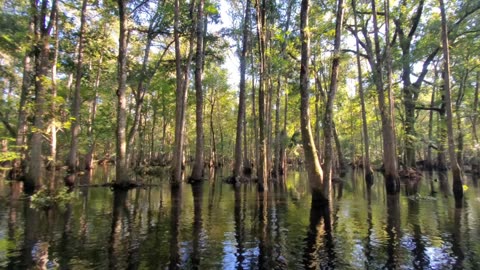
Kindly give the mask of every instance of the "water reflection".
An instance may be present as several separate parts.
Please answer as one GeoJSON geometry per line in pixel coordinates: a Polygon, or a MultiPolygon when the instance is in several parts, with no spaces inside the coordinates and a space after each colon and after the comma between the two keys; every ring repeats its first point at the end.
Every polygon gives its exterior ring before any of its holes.
{"type": "Polygon", "coordinates": [[[305,242],[304,265],[305,269],[330,269],[335,267],[335,259],[336,255],[334,249],[331,221],[330,218],[330,210],[329,206],[322,205],[318,205],[313,198],[311,203],[309,225],[305,242]]]}
{"type": "Polygon", "coordinates": [[[0,268],[15,269],[42,269],[56,266],[60,269],[320,269],[324,268],[347,269],[479,269],[480,229],[479,187],[475,185],[476,178],[469,178],[464,207],[456,209],[447,174],[427,174],[419,181],[402,183],[404,189],[398,196],[386,196],[381,175],[376,175],[378,181],[372,186],[367,186],[361,172],[353,172],[332,184],[332,203],[327,207],[316,205],[308,189],[308,181],[303,173],[290,170],[285,179],[269,187],[268,192],[258,193],[254,182],[235,187],[221,182],[222,173],[212,172],[213,179],[193,185],[171,188],[168,178],[154,177],[144,180],[156,186],[115,193],[97,184],[105,181],[105,172],[101,168],[76,180],[81,185],[73,190],[74,200],[61,207],[53,207],[47,211],[34,209],[23,196],[21,182],[4,182],[0,187],[0,239],[0,268]]]}

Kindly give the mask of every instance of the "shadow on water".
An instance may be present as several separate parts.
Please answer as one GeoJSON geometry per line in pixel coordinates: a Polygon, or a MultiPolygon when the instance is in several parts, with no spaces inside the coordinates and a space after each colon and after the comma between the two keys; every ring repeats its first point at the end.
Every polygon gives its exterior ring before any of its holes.
{"type": "Polygon", "coordinates": [[[318,205],[318,200],[316,200],[312,197],[310,212],[309,224],[305,241],[305,248],[303,260],[305,269],[331,269],[335,268],[336,255],[334,249],[334,243],[332,233],[332,228],[330,207],[327,205],[318,205]]]}
{"type": "Polygon", "coordinates": [[[400,211],[399,194],[395,195],[387,195],[387,224],[385,228],[385,231],[388,236],[387,241],[387,261],[384,268],[389,269],[395,269],[399,268],[399,254],[401,233],[400,218],[400,211]]]}
{"type": "Polygon", "coordinates": [[[180,228],[180,220],[182,204],[182,193],[183,185],[181,184],[177,186],[172,185],[170,190],[171,194],[171,214],[170,229],[171,233],[170,238],[170,250],[169,269],[181,269],[181,263],[180,248],[179,244],[180,242],[179,238],[180,228]]]}
{"type": "Polygon", "coordinates": [[[190,256],[191,260],[191,265],[190,263],[189,268],[194,269],[199,269],[201,261],[201,252],[202,228],[203,222],[202,213],[203,191],[203,183],[199,182],[196,182],[191,184],[194,206],[194,212],[193,225],[192,236],[193,240],[192,255],[190,256]]]}
{"type": "Polygon", "coordinates": [[[244,256],[245,250],[244,244],[245,238],[245,209],[242,209],[242,186],[234,186],[235,190],[234,189],[235,202],[234,209],[235,231],[235,239],[237,244],[236,249],[235,258],[236,256],[236,269],[244,269],[243,264],[245,260],[245,254],[244,256]]]}

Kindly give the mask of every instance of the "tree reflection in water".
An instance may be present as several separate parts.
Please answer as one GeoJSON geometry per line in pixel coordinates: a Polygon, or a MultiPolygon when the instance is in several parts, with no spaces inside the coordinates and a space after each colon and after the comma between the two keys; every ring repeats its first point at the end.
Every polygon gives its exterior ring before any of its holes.
{"type": "Polygon", "coordinates": [[[307,236],[305,240],[304,265],[305,269],[331,269],[335,268],[335,259],[336,255],[334,249],[334,243],[332,233],[331,214],[329,205],[319,205],[317,200],[312,196],[312,201],[310,211],[309,225],[308,227],[307,236]]]}

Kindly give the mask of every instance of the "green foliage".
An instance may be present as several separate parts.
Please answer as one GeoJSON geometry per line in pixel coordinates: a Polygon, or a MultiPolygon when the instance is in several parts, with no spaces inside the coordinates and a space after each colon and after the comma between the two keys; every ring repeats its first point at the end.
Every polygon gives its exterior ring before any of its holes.
{"type": "Polygon", "coordinates": [[[41,189],[33,195],[31,197],[31,206],[36,209],[47,209],[51,208],[55,206],[63,209],[74,197],[74,195],[67,187],[63,187],[54,191],[44,188],[41,189]]]}

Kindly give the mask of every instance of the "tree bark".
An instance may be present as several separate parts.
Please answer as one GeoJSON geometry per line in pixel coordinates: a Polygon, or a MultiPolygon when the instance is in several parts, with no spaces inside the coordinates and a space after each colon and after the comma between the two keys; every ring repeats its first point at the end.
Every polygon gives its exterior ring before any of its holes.
{"type": "Polygon", "coordinates": [[[325,151],[323,168],[324,166],[324,184],[330,186],[333,172],[333,159],[334,155],[333,152],[334,136],[333,109],[333,105],[338,87],[338,83],[340,60],[340,53],[341,39],[343,24],[343,0],[338,0],[336,16],[336,24],[334,46],[330,82],[325,110],[324,121],[324,133],[325,151]]]}
{"type": "Polygon", "coordinates": [[[47,14],[47,0],[42,0],[39,11],[36,1],[32,0],[31,5],[35,22],[35,41],[38,49],[35,56],[35,93],[34,114],[35,112],[34,127],[30,143],[30,159],[29,170],[24,182],[25,186],[25,190],[28,194],[39,189],[44,185],[43,180],[44,163],[42,153],[44,126],[44,121],[46,101],[47,80],[50,63],[49,57],[50,51],[50,33],[52,29],[55,15],[57,11],[57,1],[53,0],[49,17],[47,14]]]}
{"type": "Polygon", "coordinates": [[[463,197],[463,184],[460,167],[459,167],[455,151],[456,150],[455,146],[453,128],[453,118],[451,93],[450,84],[451,86],[450,77],[450,70],[449,47],[448,35],[447,26],[447,21],[444,2],[443,0],[439,0],[441,15],[442,45],[443,49],[444,65],[444,71],[443,75],[444,85],[444,89],[446,106],[447,122],[448,144],[449,155],[450,161],[453,177],[453,191],[456,202],[460,202],[463,197]]]}
{"type": "Polygon", "coordinates": [[[83,58],[84,40],[86,24],[86,18],[87,0],[83,0],[82,3],[80,25],[79,35],[78,42],[78,50],[76,67],[76,71],[74,93],[72,107],[72,116],[71,135],[71,139],[70,150],[67,162],[68,170],[69,172],[74,173],[77,169],[77,163],[78,141],[80,133],[80,116],[81,94],[80,96],[81,89],[83,73],[83,58]]]}
{"type": "Polygon", "coordinates": [[[101,68],[103,61],[103,50],[99,58],[98,63],[98,67],[94,85],[94,95],[91,106],[90,113],[89,125],[87,129],[87,133],[89,141],[89,149],[86,156],[85,161],[86,170],[89,170],[93,168],[93,159],[95,150],[96,142],[94,131],[93,127],[94,127],[96,117],[97,107],[98,90],[100,83],[101,72],[101,68]]]}
{"type": "Polygon", "coordinates": [[[268,182],[267,159],[267,144],[266,102],[265,91],[267,86],[266,69],[266,55],[265,57],[266,49],[266,0],[257,0],[257,31],[259,43],[259,95],[258,100],[259,108],[258,106],[259,114],[258,120],[259,126],[259,158],[257,174],[258,178],[258,190],[262,192],[268,190],[267,182],[268,182]]]}
{"type": "MultiPolygon", "coordinates": [[[[394,194],[398,193],[400,189],[400,185],[397,165],[396,150],[396,144],[392,110],[393,106],[389,96],[385,97],[384,88],[383,72],[382,63],[385,59],[382,59],[380,47],[379,32],[375,0],[371,1],[373,13],[374,36],[375,48],[375,62],[369,60],[372,66],[373,74],[379,101],[379,106],[382,124],[383,146],[383,156],[385,181],[386,189],[388,194],[394,194]]],[[[387,90],[391,91],[391,73],[390,70],[387,82],[387,90]]],[[[391,63],[387,59],[387,68],[391,63]]],[[[386,42],[389,43],[388,37],[386,42]]],[[[386,44],[387,48],[390,44],[386,44]]]]}
{"type": "Polygon", "coordinates": [[[479,97],[480,81],[480,71],[477,71],[476,76],[475,92],[474,97],[473,111],[472,124],[472,129],[474,144],[478,144],[477,126],[478,112],[479,97]]]}
{"type": "Polygon", "coordinates": [[[203,97],[202,80],[204,56],[204,18],[204,8],[205,0],[199,0],[197,16],[197,41],[196,53],[195,76],[196,104],[196,137],[195,160],[192,171],[191,180],[201,180],[204,176],[204,142],[203,119],[203,97]]]}
{"type": "MultiPolygon", "coordinates": [[[[190,67],[193,55],[194,31],[195,27],[192,27],[192,30],[190,34],[188,56],[182,60],[180,44],[180,31],[179,27],[180,13],[180,5],[179,0],[175,0],[174,17],[174,36],[175,50],[176,72],[176,99],[175,122],[175,138],[172,168],[172,177],[171,181],[172,185],[178,185],[183,180],[184,174],[184,161],[185,133],[186,111],[188,96],[188,84],[190,77],[190,67]],[[184,60],[184,65],[181,64],[184,60]]],[[[194,2],[192,0],[190,10],[190,17],[193,18],[194,2]]],[[[195,21],[192,25],[196,25],[195,21]]]]}
{"type": "Polygon", "coordinates": [[[28,130],[27,113],[26,104],[27,106],[27,98],[30,93],[30,88],[33,82],[34,72],[33,73],[32,61],[34,57],[34,40],[31,40],[31,36],[35,34],[35,17],[32,13],[29,23],[28,36],[27,34],[28,39],[32,44],[26,48],[23,63],[23,69],[21,90],[18,111],[18,119],[16,137],[16,142],[17,152],[19,153],[19,157],[15,159],[12,170],[11,177],[13,179],[19,179],[26,173],[25,168],[25,158],[27,147],[27,139],[26,135],[28,130]]]}
{"type": "MultiPolygon", "coordinates": [[[[370,162],[370,150],[369,152],[370,144],[367,122],[366,113],[365,98],[363,84],[363,77],[360,56],[360,48],[358,38],[356,40],[356,50],[357,52],[356,57],[358,76],[358,88],[360,99],[361,104],[362,126],[364,145],[364,151],[365,155],[363,159],[363,167],[365,179],[368,186],[373,185],[374,178],[373,173],[370,162]]],[[[352,0],[352,4],[354,15],[355,34],[358,32],[357,14],[356,5],[356,0],[352,0]]]]}
{"type": "Polygon", "coordinates": [[[127,117],[126,90],[127,68],[128,29],[126,0],[117,0],[119,11],[119,21],[120,25],[119,34],[119,51],[117,61],[118,65],[117,76],[118,88],[116,92],[117,98],[117,118],[116,141],[116,183],[121,186],[126,186],[129,180],[126,161],[126,135],[127,117]]]}
{"type": "MultiPolygon", "coordinates": [[[[233,176],[236,182],[238,182],[240,176],[242,176],[242,161],[243,163],[242,152],[242,135],[244,131],[242,122],[245,118],[246,102],[245,103],[246,95],[246,64],[248,48],[248,42],[250,22],[250,0],[247,0],[246,3],[243,30],[242,49],[240,57],[240,70],[239,99],[239,103],[237,121],[236,137],[235,150],[235,161],[234,165],[233,176]]],[[[243,147],[247,147],[245,144],[243,147]]]]}
{"type": "Polygon", "coordinates": [[[312,204],[314,200],[320,204],[324,204],[328,203],[328,199],[323,189],[323,173],[319,161],[315,144],[311,130],[310,122],[309,101],[309,75],[310,41],[310,37],[308,31],[309,0],[301,0],[300,23],[301,56],[300,83],[301,104],[300,107],[301,127],[302,139],[304,151],[306,168],[310,185],[312,192],[312,204]]]}

